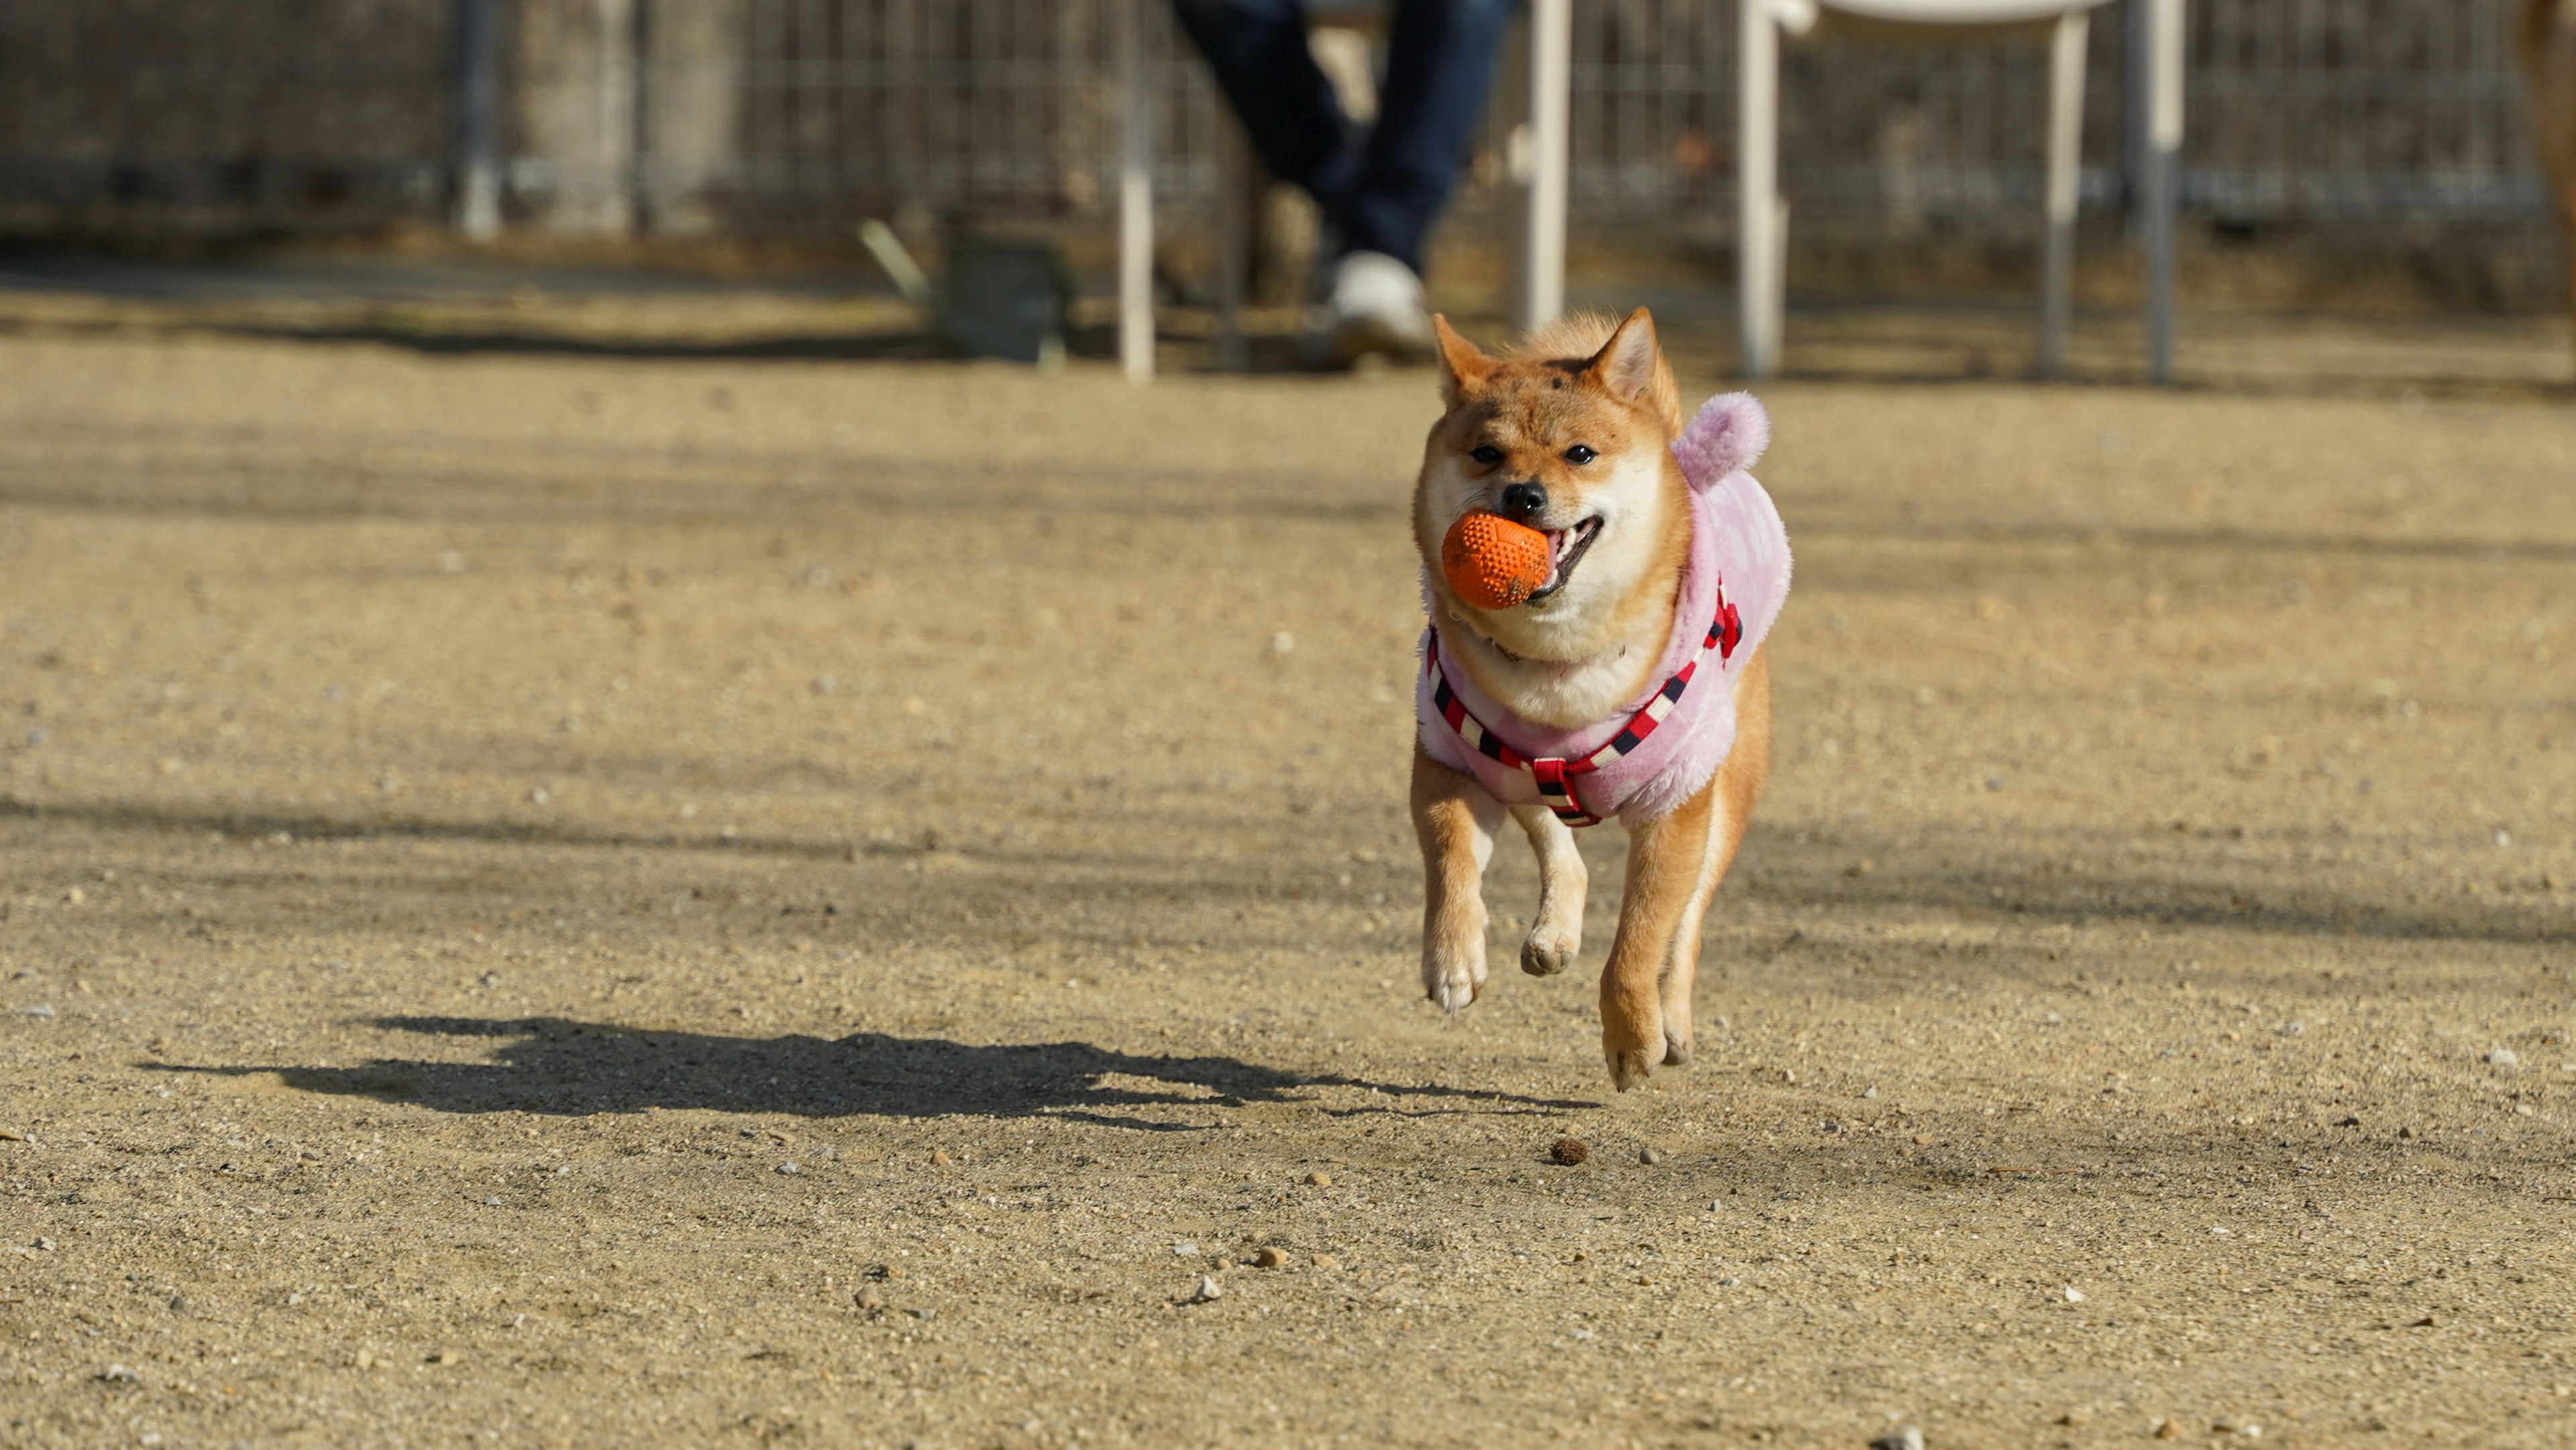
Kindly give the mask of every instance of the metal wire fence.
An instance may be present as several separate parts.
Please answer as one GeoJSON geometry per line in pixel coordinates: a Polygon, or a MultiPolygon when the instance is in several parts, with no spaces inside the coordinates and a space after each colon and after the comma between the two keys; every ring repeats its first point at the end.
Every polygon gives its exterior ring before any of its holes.
{"type": "Polygon", "coordinates": [[[446,122],[452,78],[449,6],[441,0],[324,4],[269,0],[13,0],[0,6],[0,226],[21,233],[73,230],[176,231],[308,230],[377,225],[390,216],[435,214],[450,160],[446,122]]]}
{"type": "MultiPolygon", "coordinates": [[[[558,230],[844,236],[855,217],[899,213],[962,222],[1107,227],[1119,107],[1110,65],[1114,0],[500,0],[509,219],[558,230]]],[[[299,230],[441,220],[452,184],[457,0],[15,0],[0,9],[0,225],[12,230],[299,230]]],[[[2185,205],[2231,222],[2546,222],[2543,188],[2529,161],[2510,41],[2514,0],[2192,0],[2185,205]]],[[[1791,46],[1785,55],[1782,174],[1799,215],[1973,232],[2033,226],[2046,81],[2038,45],[1991,39],[1967,44],[1831,43],[1791,46]]],[[[1733,175],[1735,0],[1585,0],[1577,6],[1573,165],[1577,228],[1726,227],[1733,175]]],[[[1146,4],[1165,212],[1185,229],[1211,196],[1220,105],[1161,3],[1146,4]]],[[[2125,194],[2128,30],[2113,6],[2091,35],[2083,196],[2098,209],[2125,194]]],[[[1496,127],[1474,157],[1455,214],[1473,222],[1499,204],[1503,145],[1496,127]]]]}

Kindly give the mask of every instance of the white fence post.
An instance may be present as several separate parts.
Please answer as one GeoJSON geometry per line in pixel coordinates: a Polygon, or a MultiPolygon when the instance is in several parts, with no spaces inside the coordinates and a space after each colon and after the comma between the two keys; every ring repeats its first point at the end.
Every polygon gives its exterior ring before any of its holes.
{"type": "Polygon", "coordinates": [[[489,241],[500,232],[501,185],[498,128],[499,88],[496,0],[456,0],[456,103],[454,179],[455,226],[468,241],[489,241]]]}
{"type": "Polygon", "coordinates": [[[1523,332],[1552,322],[1563,312],[1570,177],[1570,119],[1572,0],[1530,0],[1528,47],[1530,167],[1514,297],[1514,322],[1523,332]]]}
{"type": "Polygon", "coordinates": [[[1785,278],[1781,257],[1783,227],[1777,195],[1778,26],[1768,0],[1740,0],[1739,71],[1739,316],[1743,373],[1752,378],[1769,377],[1778,365],[1780,316],[1774,288],[1785,278]]]}
{"type": "Polygon", "coordinates": [[[1119,191],[1119,241],[1118,326],[1120,359],[1127,379],[1135,384],[1150,381],[1155,371],[1155,337],[1152,289],[1153,209],[1151,166],[1152,100],[1145,51],[1143,0],[1119,0],[1116,7],[1118,70],[1124,99],[1119,191]]]}
{"type": "Polygon", "coordinates": [[[2075,229],[2078,213],[2085,65],[2089,25],[2086,13],[2074,10],[2059,17],[2052,35],[2050,78],[2050,113],[2045,194],[2046,227],[2039,374],[2054,379],[2064,372],[2067,336],[2071,323],[2075,229]]]}
{"type": "Polygon", "coordinates": [[[2149,114],[2148,211],[2150,379],[2159,385],[2172,382],[2175,323],[2176,216],[2180,200],[2184,102],[2185,21],[2184,0],[2150,0],[2148,73],[2150,84],[2149,114]]]}

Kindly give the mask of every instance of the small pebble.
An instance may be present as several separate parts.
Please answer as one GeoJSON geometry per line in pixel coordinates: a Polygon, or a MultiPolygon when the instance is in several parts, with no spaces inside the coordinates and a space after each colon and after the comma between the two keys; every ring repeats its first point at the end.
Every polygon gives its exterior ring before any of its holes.
{"type": "Polygon", "coordinates": [[[426,1362],[435,1365],[453,1365],[461,1362],[461,1355],[453,1351],[441,1351],[428,1357],[426,1362]]]}
{"type": "Polygon", "coordinates": [[[1311,1262],[1313,1267],[1320,1270],[1335,1270],[1339,1268],[1338,1262],[1334,1256],[1328,1253],[1317,1253],[1312,1256],[1311,1262]]]}
{"type": "Polygon", "coordinates": [[[1871,1450],[1924,1450],[1924,1437],[1920,1428],[1913,1425],[1903,1425],[1871,1441],[1871,1450]]]}
{"type": "Polygon", "coordinates": [[[1656,1166],[1663,1161],[1662,1156],[1655,1148],[1649,1146],[1639,1148],[1639,1162],[1646,1166],[1656,1166]]]}
{"type": "Polygon", "coordinates": [[[2154,1424],[2153,1438],[2164,1440],[2177,1439],[2181,1437],[2182,1431],[2178,1422],[2167,1419],[2160,1419],[2154,1424]]]}
{"type": "Polygon", "coordinates": [[[1277,1247],[1263,1247],[1255,1253],[1253,1260],[1255,1266],[1267,1269],[1283,1267],[1287,1262],[1287,1255],[1277,1247]]]}
{"type": "Polygon", "coordinates": [[[1173,1254],[1179,1257],[1195,1257],[1199,1252],[1198,1247],[1194,1242],[1186,1241],[1176,1241],[1170,1247],[1173,1254]]]}
{"type": "Polygon", "coordinates": [[[2072,1410],[2060,1416],[2057,1423],[2063,1426],[2079,1427],[2088,1423],[2090,1419],[2089,1413],[2082,1410],[2072,1410]]]}
{"type": "Polygon", "coordinates": [[[931,1157],[932,1166],[948,1166],[952,1160],[944,1149],[935,1149],[931,1157]]]}
{"type": "Polygon", "coordinates": [[[133,1382],[139,1378],[133,1370],[120,1363],[111,1363],[98,1377],[103,1380],[114,1382],[133,1382]]]}
{"type": "Polygon", "coordinates": [[[1863,1099],[1876,1099],[1879,1095],[1879,1089],[1875,1084],[1866,1089],[1861,1095],[1863,1099]]]}
{"type": "Polygon", "coordinates": [[[2070,1304],[2079,1304],[2085,1302],[2086,1296],[2079,1290],[2070,1285],[2062,1288],[2062,1294],[2065,1301],[2070,1304]]]}
{"type": "Polygon", "coordinates": [[[1186,1302],[1193,1303],[1211,1302],[1222,1297],[1223,1291],[1217,1280],[1211,1275],[1203,1275],[1195,1292],[1186,1302]]]}
{"type": "Polygon", "coordinates": [[[802,1172],[801,1166],[793,1161],[780,1163],[776,1166],[775,1172],[785,1175],[796,1175],[802,1172]]]}
{"type": "Polygon", "coordinates": [[[883,1310],[885,1302],[881,1294],[872,1288],[865,1288],[858,1292],[855,1299],[856,1307],[864,1311],[875,1312],[883,1310]]]}
{"type": "Polygon", "coordinates": [[[2509,1069],[2519,1067],[2518,1055],[2509,1049],[2497,1048],[2484,1054],[2484,1061],[2492,1066],[2509,1069]]]}
{"type": "Polygon", "coordinates": [[[32,1247],[40,1251],[53,1251],[58,1247],[57,1242],[50,1237],[40,1236],[33,1240],[32,1247]]]}
{"type": "Polygon", "coordinates": [[[1912,1136],[1913,1143],[1918,1146],[1931,1146],[1935,1141],[1934,1135],[1926,1133],[1919,1133],[1912,1136]]]}
{"type": "Polygon", "coordinates": [[[1563,1166],[1578,1166],[1588,1161],[1591,1150],[1580,1140],[1569,1135],[1556,1140],[1550,1148],[1549,1156],[1553,1162],[1563,1166]]]}
{"type": "Polygon", "coordinates": [[[2296,1037],[2304,1034],[2306,1027],[2303,1021],[2293,1021],[2282,1023],[2279,1029],[2280,1035],[2287,1037],[2296,1037]]]}
{"type": "Polygon", "coordinates": [[[1303,1181],[1309,1186],[1326,1187],[1332,1186],[1333,1180],[1330,1174],[1321,1170],[1316,1170],[1308,1173],[1303,1181]]]}

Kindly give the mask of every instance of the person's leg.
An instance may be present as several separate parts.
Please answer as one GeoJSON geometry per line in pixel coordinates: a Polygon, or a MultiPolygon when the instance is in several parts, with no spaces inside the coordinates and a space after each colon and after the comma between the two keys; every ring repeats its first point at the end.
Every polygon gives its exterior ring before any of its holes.
{"type": "Polygon", "coordinates": [[[1420,275],[1424,240],[1452,190],[1482,116],[1514,0],[1398,0],[1390,36],[1388,70],[1380,95],[1379,118],[1368,139],[1359,175],[1333,220],[1338,224],[1346,251],[1373,251],[1392,257],[1420,275]]]}
{"type": "Polygon", "coordinates": [[[1359,132],[1340,107],[1331,84],[1309,51],[1303,0],[1174,0],[1177,19],[1208,63],[1270,175],[1304,188],[1329,215],[1342,210],[1363,162],[1359,132]]]}

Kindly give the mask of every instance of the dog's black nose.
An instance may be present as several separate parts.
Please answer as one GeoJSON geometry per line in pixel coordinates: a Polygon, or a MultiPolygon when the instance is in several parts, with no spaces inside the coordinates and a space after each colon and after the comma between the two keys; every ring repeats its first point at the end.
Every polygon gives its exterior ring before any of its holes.
{"type": "Polygon", "coordinates": [[[1532,525],[1547,512],[1549,498],[1544,488],[1536,483],[1520,482],[1507,485],[1500,495],[1501,512],[1510,518],[1525,525],[1532,525]]]}

